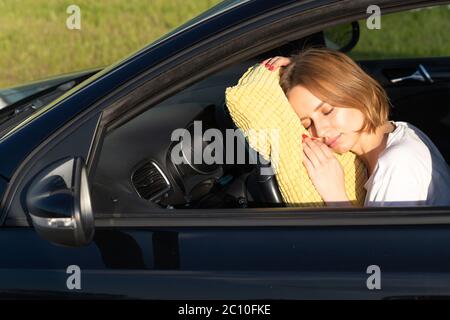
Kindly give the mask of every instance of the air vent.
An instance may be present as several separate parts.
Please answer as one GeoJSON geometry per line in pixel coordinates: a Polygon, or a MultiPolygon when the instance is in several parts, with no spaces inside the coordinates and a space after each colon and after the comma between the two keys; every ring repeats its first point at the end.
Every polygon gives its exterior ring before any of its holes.
{"type": "Polygon", "coordinates": [[[144,199],[157,202],[161,199],[162,196],[170,190],[170,184],[167,178],[159,167],[154,162],[150,161],[145,163],[134,172],[132,176],[132,182],[136,190],[140,196],[144,199]]]}

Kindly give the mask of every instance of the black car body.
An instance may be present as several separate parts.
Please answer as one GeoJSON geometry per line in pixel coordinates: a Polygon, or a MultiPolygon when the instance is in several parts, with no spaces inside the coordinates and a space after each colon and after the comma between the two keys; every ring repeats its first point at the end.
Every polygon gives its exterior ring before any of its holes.
{"type": "MultiPolygon", "coordinates": [[[[426,207],[410,208],[310,209],[281,207],[275,192],[264,194],[260,203],[247,197],[248,180],[238,179],[251,176],[252,168],[209,167],[202,171],[194,167],[174,168],[166,158],[171,147],[170,132],[179,127],[188,128],[195,120],[203,120],[218,128],[229,126],[223,114],[224,88],[234,84],[248,67],[268,56],[290,53],[290,47],[312,41],[326,28],[366,17],[370,1],[334,1],[252,0],[226,2],[183,27],[116,64],[97,73],[53,102],[19,119],[13,117],[0,127],[0,194],[2,198],[0,221],[0,298],[72,298],[225,299],[401,298],[450,297],[450,209],[426,207]],[[152,201],[147,200],[133,178],[148,163],[156,163],[168,181],[168,190],[158,184],[160,193],[150,190],[152,201]],[[80,269],[81,285],[77,288],[68,287],[70,265],[80,269]],[[377,266],[381,274],[381,288],[370,288],[371,266],[377,266]]],[[[393,86],[388,78],[414,72],[419,64],[425,64],[432,75],[450,73],[450,57],[359,61],[362,66],[386,88],[395,107],[393,117],[414,123],[431,137],[449,162],[450,156],[449,123],[441,121],[449,111],[450,76],[431,83],[403,83],[393,86]],[[437,107],[426,116],[421,113],[424,99],[432,97],[437,107]]],[[[420,1],[384,0],[377,3],[385,13],[442,4],[446,1],[420,1]]]]}
{"type": "Polygon", "coordinates": [[[97,68],[90,70],[85,70],[77,72],[55,76],[50,78],[38,80],[27,84],[3,89],[0,89],[0,110],[17,102],[25,103],[25,100],[37,96],[41,97],[51,91],[55,94],[49,97],[41,104],[43,105],[48,103],[55,99],[74,86],[102,69],[97,68]]]}

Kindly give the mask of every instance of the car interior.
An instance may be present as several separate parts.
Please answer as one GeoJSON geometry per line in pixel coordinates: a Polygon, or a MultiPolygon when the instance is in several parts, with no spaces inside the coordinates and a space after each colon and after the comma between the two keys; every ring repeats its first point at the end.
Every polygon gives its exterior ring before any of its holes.
{"type": "MultiPolygon", "coordinates": [[[[273,56],[289,56],[309,46],[337,47],[344,52],[349,51],[358,41],[359,34],[358,23],[349,24],[351,39],[343,45],[336,45],[326,31],[292,42],[215,74],[185,89],[161,103],[149,109],[106,135],[103,142],[92,183],[93,211],[110,214],[125,212],[148,213],[150,208],[179,209],[277,207],[284,206],[274,175],[261,175],[261,167],[270,167],[270,163],[254,159],[254,154],[243,136],[226,136],[226,129],[236,129],[225,104],[225,89],[236,84],[241,75],[251,66],[273,56]],[[235,152],[230,157],[235,159],[238,147],[246,150],[246,163],[238,164],[229,164],[225,153],[222,163],[207,164],[203,162],[199,164],[190,162],[177,164],[171,160],[171,153],[179,141],[172,140],[172,133],[180,127],[191,133],[180,140],[190,139],[190,143],[181,144],[180,153],[187,158],[195,158],[193,146],[199,144],[204,151],[212,141],[206,142],[195,131],[195,121],[201,121],[203,132],[213,127],[223,133],[223,144],[234,142],[235,152]]],[[[439,149],[446,160],[450,164],[450,145],[448,141],[450,130],[450,57],[437,58],[357,60],[363,69],[382,84],[388,94],[391,105],[391,119],[395,121],[407,121],[426,133],[439,149]]]]}

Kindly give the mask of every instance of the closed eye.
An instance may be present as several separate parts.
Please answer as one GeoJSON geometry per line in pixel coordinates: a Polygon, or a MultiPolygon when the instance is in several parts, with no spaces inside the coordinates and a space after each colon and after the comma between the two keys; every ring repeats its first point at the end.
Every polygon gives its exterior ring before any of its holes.
{"type": "MultiPolygon", "coordinates": [[[[311,128],[312,122],[311,120],[304,119],[302,122],[303,127],[307,130],[309,130],[311,128]]],[[[328,115],[332,113],[334,111],[334,107],[332,107],[327,111],[322,113],[325,115],[328,115]]]]}
{"type": "Polygon", "coordinates": [[[332,108],[328,111],[323,113],[325,115],[329,115],[334,109],[334,107],[332,108]]]}

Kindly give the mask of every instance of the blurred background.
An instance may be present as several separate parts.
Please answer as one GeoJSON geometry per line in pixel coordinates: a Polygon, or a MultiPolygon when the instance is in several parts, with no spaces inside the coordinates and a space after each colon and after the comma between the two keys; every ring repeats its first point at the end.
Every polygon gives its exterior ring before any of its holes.
{"type": "MultiPolygon", "coordinates": [[[[6,88],[49,77],[82,70],[105,66],[125,57],[218,3],[222,0],[0,0],[0,88],[6,88]],[[68,7],[75,4],[81,9],[81,30],[71,30],[66,27],[66,20],[72,15],[66,12],[68,7]]],[[[364,19],[360,21],[361,36],[357,46],[348,54],[355,59],[404,58],[422,56],[447,56],[450,51],[450,6],[442,6],[428,9],[416,10],[411,14],[407,12],[385,15],[381,14],[381,30],[370,30],[366,28],[364,19]]],[[[326,31],[331,39],[334,34],[341,34],[338,26],[326,31]]]]}
{"type": "Polygon", "coordinates": [[[108,65],[128,55],[220,2],[220,0],[0,0],[0,89],[56,75],[108,65]],[[75,3],[81,10],[81,30],[67,28],[66,21],[71,15],[66,12],[67,8],[75,3]]]}

